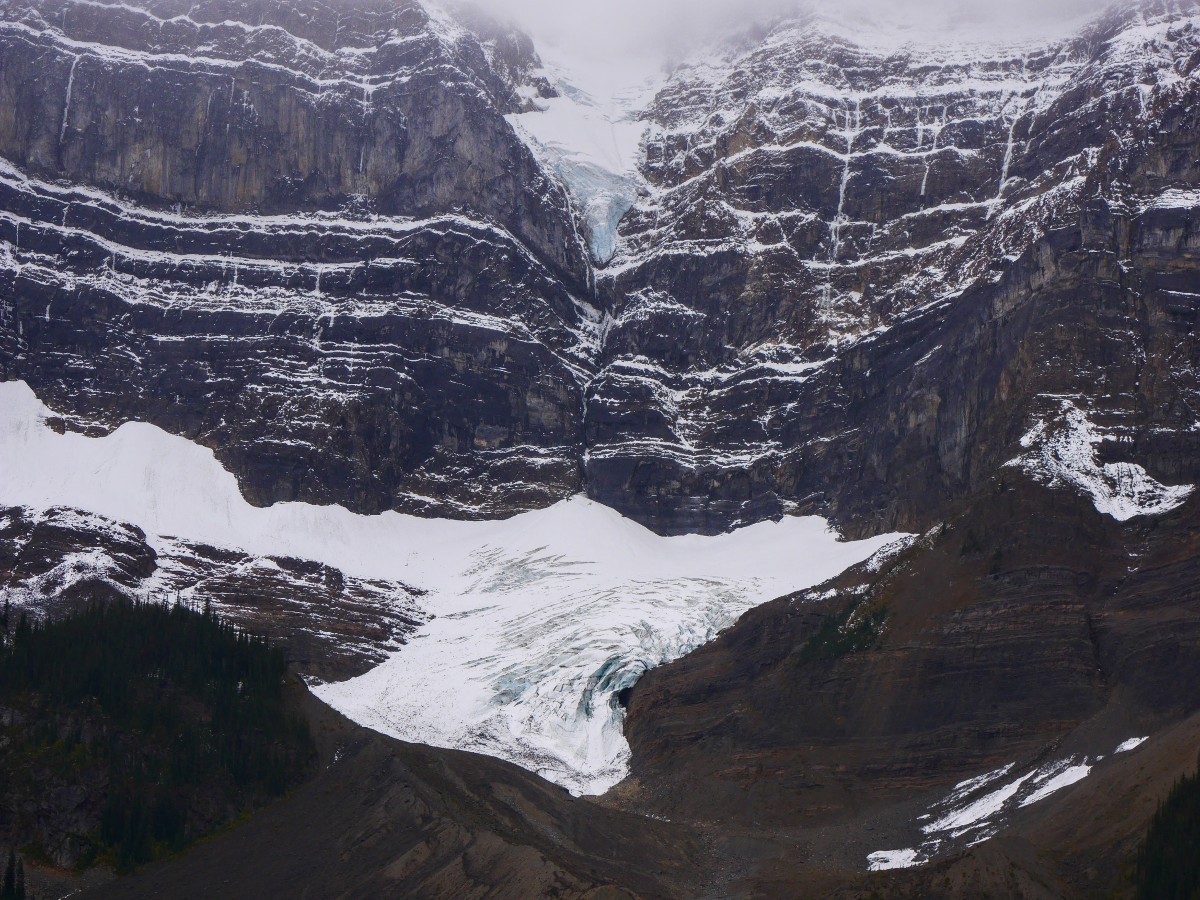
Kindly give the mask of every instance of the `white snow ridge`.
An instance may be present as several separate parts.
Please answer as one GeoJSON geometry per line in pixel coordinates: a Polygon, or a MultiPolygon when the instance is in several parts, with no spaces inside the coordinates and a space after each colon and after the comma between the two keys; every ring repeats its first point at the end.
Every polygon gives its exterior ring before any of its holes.
{"type": "Polygon", "coordinates": [[[265,509],[250,506],[211,451],[145,423],[127,423],[102,439],[55,432],[44,423],[49,412],[22,382],[0,383],[0,504],[42,509],[64,505],[140,526],[156,549],[166,549],[168,535],[263,556],[286,556],[323,562],[356,577],[396,580],[428,591],[421,603],[435,618],[384,664],[357,679],[316,687],[319,696],[358,722],[406,740],[485,753],[517,763],[579,793],[601,793],[625,776],[628,756],[618,695],[648,668],[664,664],[705,643],[750,607],[821,582],[872,555],[897,535],[844,543],[819,518],[789,518],[714,537],[659,537],[608,508],[580,497],[502,521],[470,522],[418,518],[392,513],[362,517],[339,507],[284,502],[265,509]]]}

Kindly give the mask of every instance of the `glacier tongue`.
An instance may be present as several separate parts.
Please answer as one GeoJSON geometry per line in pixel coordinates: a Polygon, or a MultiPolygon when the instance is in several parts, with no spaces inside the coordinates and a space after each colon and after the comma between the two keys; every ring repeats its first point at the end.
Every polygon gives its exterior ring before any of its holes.
{"type": "Polygon", "coordinates": [[[505,117],[543,164],[561,180],[587,227],[589,247],[596,263],[607,263],[615,253],[618,222],[647,188],[639,168],[647,123],[637,120],[641,94],[650,90],[650,81],[641,89],[618,90],[613,97],[599,98],[575,86],[549,68],[544,71],[560,95],[546,99],[529,92],[526,97],[534,109],[505,117]]]}
{"type": "Polygon", "coordinates": [[[706,642],[754,605],[823,580],[868,557],[891,537],[841,544],[818,517],[762,523],[719,537],[659,537],[605,507],[579,498],[480,530],[478,543],[460,545],[456,555],[443,554],[443,572],[414,582],[435,591],[427,606],[437,617],[386,663],[358,678],[317,688],[320,697],[353,719],[403,739],[482,752],[515,762],[579,793],[601,793],[625,777],[629,750],[622,733],[623,712],[617,696],[646,670],[675,659],[706,642]]]}
{"type": "Polygon", "coordinates": [[[501,521],[472,522],[426,519],[392,513],[362,517],[339,507],[286,502],[266,508],[251,507],[210,451],[145,423],[127,423],[101,439],[56,432],[45,423],[51,413],[21,381],[0,384],[0,504],[34,507],[71,506],[143,528],[155,549],[167,547],[166,535],[265,556],[285,556],[327,563],[354,577],[394,579],[429,591],[420,601],[435,618],[384,664],[353,681],[317,686],[319,696],[360,723],[407,740],[485,753],[515,762],[579,793],[600,793],[624,777],[628,755],[617,696],[648,668],[670,661],[702,644],[755,604],[819,583],[869,556],[895,536],[843,543],[817,517],[765,522],[719,536],[660,537],[604,506],[579,498],[501,521]]]}

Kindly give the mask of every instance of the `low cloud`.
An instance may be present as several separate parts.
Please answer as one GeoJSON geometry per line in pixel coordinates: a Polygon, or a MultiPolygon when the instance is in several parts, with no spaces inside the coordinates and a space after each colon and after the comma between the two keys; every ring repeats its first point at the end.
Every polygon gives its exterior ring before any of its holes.
{"type": "Polygon", "coordinates": [[[841,14],[861,17],[868,22],[890,20],[919,27],[959,22],[1018,23],[1026,26],[1098,11],[1104,0],[946,0],[474,0],[479,6],[500,17],[512,20],[531,35],[554,56],[568,56],[588,62],[665,59],[724,32],[762,24],[799,9],[824,6],[841,14]]]}

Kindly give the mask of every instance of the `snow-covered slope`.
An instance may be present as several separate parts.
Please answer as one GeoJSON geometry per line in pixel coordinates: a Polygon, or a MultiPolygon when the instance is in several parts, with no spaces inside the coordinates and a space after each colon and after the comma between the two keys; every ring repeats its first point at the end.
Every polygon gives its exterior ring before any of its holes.
{"type": "Polygon", "coordinates": [[[617,106],[608,108],[585,92],[574,88],[564,80],[556,79],[557,96],[545,98],[530,95],[534,110],[507,115],[508,120],[537,156],[565,184],[587,227],[590,248],[595,261],[606,264],[616,251],[618,223],[645,188],[639,170],[642,140],[648,127],[637,119],[635,113],[617,106]]]}
{"type": "Polygon", "coordinates": [[[44,421],[51,414],[22,382],[0,383],[0,504],[40,509],[66,504],[141,527],[157,550],[170,551],[170,536],[265,556],[285,556],[327,563],[354,577],[392,579],[429,591],[420,601],[434,619],[386,663],[356,680],[318,687],[320,696],[359,722],[408,740],[472,750],[511,760],[578,792],[599,793],[624,777],[627,754],[618,695],[650,667],[665,663],[704,643],[751,606],[825,580],[875,552],[893,537],[844,544],[816,517],[762,523],[722,536],[659,537],[602,505],[578,498],[503,521],[461,522],[399,515],[361,516],[340,507],[287,503],[259,509],[248,504],[210,451],[144,423],[127,423],[102,439],[54,432],[44,421]]]}

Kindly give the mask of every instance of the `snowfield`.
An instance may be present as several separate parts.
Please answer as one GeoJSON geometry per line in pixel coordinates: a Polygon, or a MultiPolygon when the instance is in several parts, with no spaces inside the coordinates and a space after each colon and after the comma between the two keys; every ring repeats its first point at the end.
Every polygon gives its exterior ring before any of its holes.
{"type": "Polygon", "coordinates": [[[665,664],[709,640],[752,606],[828,579],[896,539],[896,535],[842,543],[820,518],[788,518],[717,536],[660,537],[606,507],[580,497],[502,521],[469,522],[425,519],[392,513],[363,517],[341,507],[291,503],[255,508],[242,498],[234,478],[207,449],[145,423],[127,423],[101,439],[56,432],[45,424],[50,412],[23,382],[0,383],[0,505],[77,508],[141,527],[156,550],[168,546],[168,536],[246,551],[259,556],[287,556],[327,563],[355,577],[392,579],[428,591],[420,602],[433,619],[384,664],[357,679],[315,688],[322,699],[364,725],[409,741],[469,750],[507,759],[579,793],[601,793],[625,777],[628,758],[618,694],[649,668],[665,664]]]}

